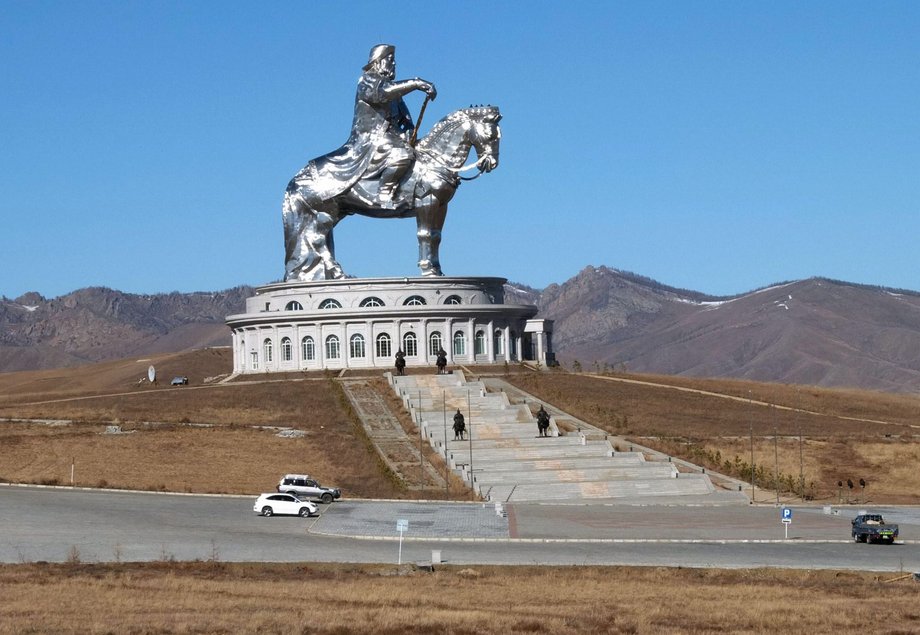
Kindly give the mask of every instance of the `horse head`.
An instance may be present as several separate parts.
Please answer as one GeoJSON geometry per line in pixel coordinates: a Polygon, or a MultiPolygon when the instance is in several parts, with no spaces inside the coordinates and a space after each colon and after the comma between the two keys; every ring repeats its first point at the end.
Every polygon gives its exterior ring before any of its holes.
{"type": "Polygon", "coordinates": [[[475,148],[477,155],[476,165],[484,172],[489,172],[498,166],[500,134],[499,122],[502,116],[497,106],[472,106],[451,113],[440,120],[424,138],[419,141],[417,148],[421,153],[431,156],[438,162],[457,172],[466,160],[471,148],[475,148]]]}
{"type": "Polygon", "coordinates": [[[478,163],[484,172],[490,172],[498,166],[499,160],[499,147],[501,136],[499,124],[502,117],[497,106],[485,106],[471,107],[465,110],[470,120],[470,139],[477,152],[478,163]]]}

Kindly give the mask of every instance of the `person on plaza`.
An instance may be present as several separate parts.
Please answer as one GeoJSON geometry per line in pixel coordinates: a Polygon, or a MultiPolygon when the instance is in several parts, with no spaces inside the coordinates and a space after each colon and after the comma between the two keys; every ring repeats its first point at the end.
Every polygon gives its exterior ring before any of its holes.
{"type": "Polygon", "coordinates": [[[437,354],[436,367],[437,365],[437,374],[446,374],[447,358],[446,352],[442,347],[437,354]]]}
{"type": "Polygon", "coordinates": [[[395,356],[395,367],[398,375],[405,375],[405,366],[406,368],[405,354],[402,350],[398,350],[395,356]]]}

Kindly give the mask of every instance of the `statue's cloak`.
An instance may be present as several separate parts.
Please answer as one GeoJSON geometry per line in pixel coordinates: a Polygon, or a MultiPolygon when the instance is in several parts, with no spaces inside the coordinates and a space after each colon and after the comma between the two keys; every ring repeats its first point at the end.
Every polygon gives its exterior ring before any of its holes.
{"type": "Polygon", "coordinates": [[[350,189],[362,178],[374,179],[386,166],[386,150],[396,145],[405,146],[406,142],[400,134],[403,123],[411,120],[407,106],[401,98],[390,100],[386,98],[384,91],[388,80],[365,72],[359,80],[355,101],[354,117],[350,136],[343,146],[334,151],[312,160],[292,179],[287,188],[289,193],[299,192],[316,202],[328,200],[350,189]]]}

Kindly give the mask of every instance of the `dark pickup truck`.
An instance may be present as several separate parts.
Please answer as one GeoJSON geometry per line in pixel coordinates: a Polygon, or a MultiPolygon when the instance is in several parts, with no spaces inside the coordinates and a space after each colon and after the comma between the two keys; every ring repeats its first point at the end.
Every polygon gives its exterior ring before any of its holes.
{"type": "Polygon", "coordinates": [[[873,542],[883,542],[892,544],[898,536],[899,528],[897,524],[886,524],[881,514],[859,514],[852,522],[852,535],[854,542],[872,543],[873,542]]]}

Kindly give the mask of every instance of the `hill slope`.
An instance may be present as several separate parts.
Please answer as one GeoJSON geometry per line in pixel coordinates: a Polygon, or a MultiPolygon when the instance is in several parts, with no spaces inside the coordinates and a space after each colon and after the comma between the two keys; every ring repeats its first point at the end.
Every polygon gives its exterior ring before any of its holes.
{"type": "MultiPolygon", "coordinates": [[[[672,288],[645,277],[605,267],[587,267],[572,279],[541,291],[521,285],[506,285],[506,302],[539,305],[540,316],[555,321],[554,346],[559,360],[569,365],[577,359],[585,369],[607,366],[639,372],[679,375],[722,377],[903,392],[920,391],[920,293],[863,286],[818,278],[786,283],[729,298],[716,298],[694,291],[672,288]]],[[[239,287],[216,293],[134,295],[103,288],[83,289],[49,301],[34,292],[13,300],[0,298],[0,371],[56,368],[106,360],[230,344],[224,316],[242,311],[253,288],[239,287]]]]}
{"type": "Polygon", "coordinates": [[[547,287],[540,298],[540,315],[556,320],[554,342],[561,361],[579,360],[585,368],[596,362],[635,371],[680,375],[726,377],[827,386],[847,386],[890,391],[913,391],[920,388],[920,294],[862,286],[817,278],[783,284],[731,298],[709,298],[698,293],[670,288],[648,279],[602,267],[590,267],[563,285],[547,287]]]}
{"type": "Polygon", "coordinates": [[[205,293],[140,295],[124,293],[106,288],[86,288],[49,300],[36,293],[30,293],[14,300],[0,298],[0,371],[29,370],[73,366],[90,362],[219,345],[230,345],[230,333],[224,322],[226,315],[240,311],[245,306],[245,298],[253,293],[250,287],[241,286],[221,292],[205,293]]]}

